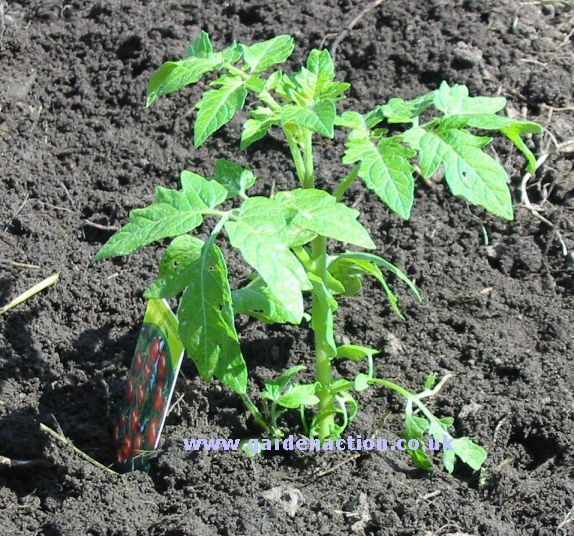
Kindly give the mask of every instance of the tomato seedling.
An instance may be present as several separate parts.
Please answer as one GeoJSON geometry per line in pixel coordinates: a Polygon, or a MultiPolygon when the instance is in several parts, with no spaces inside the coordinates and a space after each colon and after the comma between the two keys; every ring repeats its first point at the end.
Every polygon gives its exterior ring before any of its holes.
{"type": "MultiPolygon", "coordinates": [[[[298,410],[307,435],[324,440],[339,438],[359,409],[354,393],[375,386],[387,387],[405,398],[403,438],[423,440],[427,435],[442,443],[447,437],[453,448],[443,453],[443,464],[449,472],[453,471],[455,456],[475,470],[481,468],[487,452],[468,438],[453,439],[449,432],[453,418],[434,416],[423,400],[436,392],[436,375],[431,374],[420,393],[410,391],[393,382],[375,377],[373,360],[379,351],[354,344],[336,345],[333,320],[341,298],[357,294],[366,275],[380,283],[393,311],[402,318],[396,296],[386,281],[389,274],[404,283],[420,299],[414,283],[395,265],[374,253],[352,250],[329,254],[329,239],[369,251],[377,248],[365,227],[358,220],[359,212],[343,203],[347,189],[359,180],[400,217],[408,220],[414,200],[415,173],[428,180],[442,168],[449,191],[508,221],[514,218],[508,175],[499,162],[484,151],[493,138],[475,134],[476,130],[498,132],[507,137],[526,157],[528,171],[535,170],[535,158],[522,138],[526,134],[542,132],[539,124],[498,115],[507,103],[503,97],[471,97],[466,86],[442,83],[438,89],[413,100],[395,98],[367,113],[349,111],[339,114],[336,107],[351,84],[336,80],[333,61],[326,50],[311,50],[305,66],[291,75],[271,68],[286,61],[294,50],[293,39],[285,34],[250,46],[235,44],[216,53],[207,34],[203,32],[189,47],[183,60],[164,63],[149,80],[146,105],[150,106],[160,97],[199,81],[210,72],[219,74],[197,104],[193,141],[197,148],[245,107],[248,95],[253,97],[240,139],[240,149],[246,149],[273,129],[284,133],[299,183],[295,188],[266,196],[248,194],[256,179],[252,171],[228,160],[216,160],[214,177],[206,178],[190,171],[181,171],[181,190],[156,187],[156,202],[145,208],[131,211],[128,222],[97,252],[96,259],[130,254],[150,243],[173,238],[160,263],[158,276],[145,293],[146,298],[178,298],[179,337],[204,380],[218,379],[242,397],[257,422],[274,438],[284,434],[279,420],[285,411],[298,410]],[[262,394],[263,412],[247,394],[248,374],[233,319],[242,313],[266,323],[309,323],[315,337],[314,381],[309,384],[295,382],[304,365],[293,367],[266,384],[262,394]],[[327,191],[318,187],[314,163],[314,143],[317,137],[333,139],[336,127],[348,131],[342,163],[351,169],[327,191]],[[231,290],[224,255],[216,242],[224,235],[253,271],[248,285],[231,290]],[[344,359],[365,362],[365,372],[349,379],[334,375],[334,361],[344,359]],[[206,241],[188,234],[199,227],[207,215],[218,219],[206,241]],[[304,293],[311,295],[310,311],[305,312],[304,293]]],[[[416,467],[431,469],[430,459],[422,449],[408,451],[416,467]]],[[[146,430],[146,442],[152,445],[158,424],[152,418],[146,430]]],[[[162,377],[165,358],[160,352],[156,374],[162,377]]],[[[161,392],[154,395],[154,407],[161,407],[161,392]]],[[[143,371],[146,381],[153,371],[143,371]]]]}

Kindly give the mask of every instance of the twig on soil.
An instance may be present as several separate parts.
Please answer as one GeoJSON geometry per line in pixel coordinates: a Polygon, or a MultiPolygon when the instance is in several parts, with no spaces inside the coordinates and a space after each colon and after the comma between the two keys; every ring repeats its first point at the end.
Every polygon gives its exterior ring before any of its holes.
{"type": "Polygon", "coordinates": [[[521,93],[517,90],[511,87],[504,84],[494,75],[483,66],[482,73],[484,78],[491,81],[500,86],[501,89],[508,94],[523,101],[527,101],[527,98],[521,93]]]}
{"type": "Polygon", "coordinates": [[[548,109],[550,114],[554,112],[573,112],[574,110],[574,106],[561,107],[557,107],[544,103],[540,106],[543,108],[548,109]]]}
{"type": "Polygon", "coordinates": [[[449,373],[444,375],[434,388],[430,390],[426,390],[418,395],[417,397],[420,401],[420,399],[427,398],[435,395],[439,393],[448,380],[454,376],[453,374],[449,373]]]}
{"type": "Polygon", "coordinates": [[[9,310],[18,305],[26,301],[38,293],[45,289],[54,284],[58,281],[59,277],[59,273],[55,273],[29,289],[0,309],[0,315],[4,314],[9,310]]]}
{"type": "Polygon", "coordinates": [[[440,490],[435,490],[435,491],[428,493],[421,497],[423,500],[427,501],[441,494],[443,492],[440,490]]]}
{"type": "Polygon", "coordinates": [[[12,266],[17,268],[30,269],[41,269],[41,267],[37,265],[25,263],[9,260],[3,261],[5,260],[0,260],[0,264],[5,265],[12,266]]]}
{"type": "Polygon", "coordinates": [[[557,530],[561,530],[568,524],[573,522],[574,521],[574,517],[573,515],[574,511],[574,507],[570,509],[570,510],[566,515],[563,521],[558,525],[557,530]]]}
{"type": "Polygon", "coordinates": [[[2,456],[0,456],[0,467],[13,468],[28,468],[40,465],[48,465],[48,461],[40,459],[28,460],[16,460],[2,456]]]}
{"type": "MultiPolygon", "coordinates": [[[[528,172],[523,176],[520,187],[521,195],[521,201],[524,207],[536,218],[552,228],[561,246],[562,255],[566,257],[568,254],[568,249],[562,235],[555,224],[540,214],[543,209],[541,205],[533,205],[530,200],[527,191],[528,183],[535,173],[528,172]]],[[[552,134],[551,136],[556,148],[552,151],[548,150],[539,157],[536,162],[535,171],[539,169],[546,160],[553,154],[567,154],[574,151],[574,140],[568,140],[559,144],[552,134]]]]}
{"type": "Polygon", "coordinates": [[[73,199],[70,192],[64,183],[63,181],[61,184],[65,192],[67,197],[71,204],[75,211],[77,208],[73,199]]]}
{"type": "Polygon", "coordinates": [[[513,463],[516,459],[513,457],[508,457],[503,460],[494,468],[493,472],[497,474],[500,474],[502,469],[506,466],[513,463]]]}
{"type": "Polygon", "coordinates": [[[96,460],[94,459],[74,445],[71,441],[62,435],[58,433],[46,425],[41,422],[40,427],[41,429],[46,432],[59,442],[69,447],[81,457],[88,462],[98,468],[102,470],[111,474],[117,475],[117,473],[108,467],[105,466],[96,460]]]}
{"type": "Polygon", "coordinates": [[[100,230],[112,232],[119,230],[119,227],[115,226],[107,226],[93,222],[89,220],[85,219],[84,223],[89,226],[100,230]]]}
{"type": "Polygon", "coordinates": [[[182,400],[184,399],[185,395],[183,394],[181,395],[180,395],[176,401],[170,406],[166,415],[166,417],[170,415],[179,405],[182,400]]]}
{"type": "Polygon", "coordinates": [[[10,219],[8,224],[4,227],[4,232],[6,232],[10,226],[12,222],[19,214],[23,209],[28,202],[30,196],[29,192],[24,200],[10,219]]]}
{"type": "MultiPolygon", "coordinates": [[[[344,460],[318,473],[312,474],[313,478],[320,478],[328,475],[336,471],[341,467],[356,460],[365,455],[365,452],[360,452],[350,456],[344,460]]],[[[381,429],[376,429],[368,438],[373,439],[380,433],[381,429]]],[[[383,419],[383,425],[386,420],[390,413],[386,413],[383,419]]]]}
{"type": "Polygon", "coordinates": [[[437,531],[433,532],[426,533],[433,536],[437,536],[443,531],[449,529],[455,529],[460,532],[461,530],[462,532],[462,527],[459,525],[455,523],[446,523],[448,524],[443,525],[436,530],[437,531]]]}
{"type": "Polygon", "coordinates": [[[313,474],[313,479],[321,478],[330,474],[336,471],[341,467],[356,460],[365,454],[363,453],[358,453],[351,456],[329,468],[318,473],[313,474]]]}
{"type": "Polygon", "coordinates": [[[63,207],[56,205],[50,203],[42,200],[37,199],[37,201],[38,201],[43,204],[56,210],[59,210],[67,212],[74,214],[74,210],[70,209],[66,207],[63,207]]]}
{"type": "Polygon", "coordinates": [[[1,43],[6,28],[5,17],[5,3],[2,1],[0,1],[0,43],[1,43]]]}
{"type": "Polygon", "coordinates": [[[354,18],[341,30],[335,34],[326,34],[320,47],[323,48],[326,40],[330,37],[335,37],[329,49],[330,53],[334,61],[336,54],[336,50],[338,46],[347,36],[361,19],[385,1],[386,0],[375,0],[370,3],[354,18]]]}

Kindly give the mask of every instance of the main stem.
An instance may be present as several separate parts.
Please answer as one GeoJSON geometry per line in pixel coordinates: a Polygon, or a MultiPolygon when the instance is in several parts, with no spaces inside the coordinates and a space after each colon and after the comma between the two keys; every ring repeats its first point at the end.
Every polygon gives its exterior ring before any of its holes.
{"type": "MultiPolygon", "coordinates": [[[[320,440],[330,437],[334,423],[334,398],[329,391],[332,379],[330,347],[327,337],[328,327],[332,332],[332,326],[322,325],[315,325],[314,330],[315,354],[315,379],[321,385],[316,393],[319,400],[319,407],[317,427],[318,436],[320,440]]],[[[312,138],[312,131],[305,130],[303,136],[303,156],[304,172],[302,176],[298,173],[303,188],[314,188],[314,172],[312,138]]],[[[325,283],[327,275],[327,241],[325,237],[319,236],[312,241],[312,258],[315,268],[314,272],[325,283]]],[[[312,295],[313,304],[319,298],[313,290],[312,295]]]]}

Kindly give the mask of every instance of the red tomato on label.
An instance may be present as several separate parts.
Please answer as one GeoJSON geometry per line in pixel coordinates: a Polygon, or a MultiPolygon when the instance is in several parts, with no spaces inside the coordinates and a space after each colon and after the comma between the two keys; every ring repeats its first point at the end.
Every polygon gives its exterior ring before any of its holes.
{"type": "Polygon", "coordinates": [[[141,433],[139,433],[134,436],[133,443],[133,450],[136,451],[141,450],[143,442],[143,439],[141,433]]]}
{"type": "Polygon", "coordinates": [[[131,376],[130,376],[127,381],[126,394],[126,402],[131,403],[134,398],[135,392],[135,377],[131,376]]]}
{"type": "Polygon", "coordinates": [[[146,387],[142,384],[141,384],[137,387],[136,396],[137,403],[140,407],[143,403],[146,395],[146,387]]]}
{"type": "Polygon", "coordinates": [[[165,400],[163,393],[163,388],[164,386],[162,382],[159,382],[156,386],[153,393],[152,403],[152,407],[154,411],[161,414],[164,408],[165,400]]]}
{"type": "Polygon", "coordinates": [[[119,439],[119,434],[120,428],[119,423],[116,423],[113,430],[113,435],[115,444],[117,444],[119,439]]]}
{"type": "Polygon", "coordinates": [[[150,352],[151,360],[154,364],[156,362],[159,356],[161,350],[162,342],[161,338],[158,338],[153,341],[150,352]]]}
{"type": "Polygon", "coordinates": [[[123,453],[123,457],[126,459],[131,456],[132,450],[132,441],[130,437],[126,435],[123,439],[122,447],[121,452],[123,453]]]}
{"type": "Polygon", "coordinates": [[[131,412],[130,421],[130,429],[134,432],[138,432],[139,430],[139,413],[137,409],[138,408],[133,408],[131,412]]]}
{"type": "Polygon", "coordinates": [[[125,416],[124,412],[121,412],[119,417],[117,423],[119,429],[123,428],[123,427],[125,423],[125,416]]]}
{"type": "Polygon", "coordinates": [[[139,352],[137,352],[134,358],[133,365],[133,370],[136,374],[140,372],[143,361],[142,354],[139,352]]]}
{"type": "Polygon", "coordinates": [[[124,448],[120,448],[117,452],[116,458],[118,463],[121,464],[125,463],[126,459],[127,459],[124,453],[124,448]]]}
{"type": "Polygon", "coordinates": [[[162,351],[159,357],[157,368],[157,374],[158,380],[164,380],[165,378],[166,371],[167,367],[167,357],[165,353],[163,352],[162,351]]]}
{"type": "Polygon", "coordinates": [[[152,375],[153,369],[153,365],[152,363],[148,361],[144,366],[143,378],[145,383],[147,383],[150,379],[152,375]]]}
{"type": "Polygon", "coordinates": [[[146,443],[148,448],[153,449],[155,446],[159,424],[159,420],[157,417],[153,417],[149,422],[146,428],[145,436],[146,438],[146,443]]]}

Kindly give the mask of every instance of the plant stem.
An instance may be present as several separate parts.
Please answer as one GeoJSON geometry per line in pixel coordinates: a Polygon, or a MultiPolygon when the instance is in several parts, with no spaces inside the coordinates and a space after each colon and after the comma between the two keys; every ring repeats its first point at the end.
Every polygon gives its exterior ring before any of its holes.
{"type": "MultiPolygon", "coordinates": [[[[281,112],[281,106],[273,97],[266,89],[258,93],[258,97],[266,104],[272,109],[277,112],[281,112]]],[[[245,81],[249,80],[251,78],[256,75],[247,73],[243,70],[234,66],[227,62],[224,66],[230,73],[240,77],[245,81]]]]}
{"type": "MultiPolygon", "coordinates": [[[[315,325],[314,330],[315,352],[315,379],[321,386],[316,393],[319,400],[319,417],[317,425],[319,439],[322,440],[331,436],[331,427],[335,424],[334,417],[334,398],[330,391],[330,387],[332,380],[331,358],[332,356],[329,344],[327,338],[327,331],[332,330],[333,316],[330,317],[331,326],[326,325],[315,325]]],[[[327,241],[325,237],[319,236],[312,241],[313,258],[315,263],[315,273],[324,282],[326,278],[327,266],[327,251],[326,249],[327,241]]],[[[312,297],[313,301],[320,299],[313,290],[312,297]]]]}
{"type": "Polygon", "coordinates": [[[304,169],[303,188],[314,188],[314,169],[312,141],[312,132],[306,129],[304,131],[304,169]]]}
{"type": "Polygon", "coordinates": [[[352,183],[356,178],[358,174],[358,166],[350,172],[341,182],[334,191],[333,195],[340,201],[352,183]]]}
{"type": "Polygon", "coordinates": [[[267,423],[254,403],[251,399],[247,393],[240,395],[244,403],[257,423],[262,427],[264,431],[268,433],[271,431],[267,423]]]}
{"type": "Polygon", "coordinates": [[[417,396],[399,385],[384,379],[373,378],[368,381],[369,384],[374,385],[379,385],[390,389],[407,399],[413,399],[417,396]]]}
{"type": "MultiPolygon", "coordinates": [[[[288,129],[284,129],[284,133],[292,156],[295,166],[297,175],[300,182],[304,188],[306,173],[307,175],[306,169],[305,162],[303,158],[298,144],[292,131],[288,129]]],[[[312,166],[312,160],[311,163],[312,166]]]]}
{"type": "Polygon", "coordinates": [[[108,473],[116,475],[119,474],[109,468],[105,466],[81,450],[73,444],[70,440],[54,431],[54,430],[42,423],[40,423],[40,429],[46,432],[61,443],[69,447],[81,457],[88,462],[98,468],[108,473]]]}
{"type": "MultiPolygon", "coordinates": [[[[319,399],[319,407],[317,427],[318,435],[320,440],[330,437],[332,429],[335,423],[334,418],[334,398],[329,391],[332,380],[331,357],[331,350],[326,334],[334,327],[326,325],[314,325],[315,359],[315,380],[321,385],[316,394],[319,399]]],[[[312,139],[312,132],[304,128],[303,141],[303,162],[304,166],[303,173],[297,172],[303,188],[309,189],[314,187],[314,169],[312,139]]],[[[327,238],[318,235],[312,242],[312,256],[315,275],[325,282],[327,273],[327,238]]],[[[312,295],[313,304],[321,298],[313,290],[312,295]]],[[[333,321],[331,316],[331,325],[333,321]]]]}

